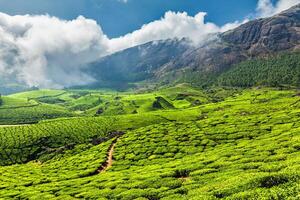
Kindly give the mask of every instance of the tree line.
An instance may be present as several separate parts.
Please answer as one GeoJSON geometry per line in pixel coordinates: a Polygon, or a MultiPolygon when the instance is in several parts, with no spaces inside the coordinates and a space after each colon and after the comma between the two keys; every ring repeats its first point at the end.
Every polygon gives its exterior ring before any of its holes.
{"type": "Polygon", "coordinates": [[[258,58],[251,60],[245,61],[238,64],[233,67],[228,71],[219,76],[217,80],[217,84],[223,86],[243,87],[262,86],[279,87],[287,85],[292,86],[300,87],[300,53],[286,53],[264,58],[258,58]]]}

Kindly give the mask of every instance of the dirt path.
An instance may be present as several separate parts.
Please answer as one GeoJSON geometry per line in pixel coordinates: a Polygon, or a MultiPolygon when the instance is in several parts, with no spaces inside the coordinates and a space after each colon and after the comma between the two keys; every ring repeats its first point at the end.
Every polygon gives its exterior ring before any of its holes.
{"type": "Polygon", "coordinates": [[[113,162],[113,157],[114,149],[118,140],[118,138],[116,138],[112,143],[109,149],[106,162],[103,164],[102,165],[97,171],[98,174],[104,172],[112,166],[113,162]]]}
{"type": "Polygon", "coordinates": [[[107,165],[105,169],[104,170],[104,171],[112,166],[113,160],[113,155],[114,149],[116,145],[116,143],[114,143],[111,148],[108,155],[107,165]]]}

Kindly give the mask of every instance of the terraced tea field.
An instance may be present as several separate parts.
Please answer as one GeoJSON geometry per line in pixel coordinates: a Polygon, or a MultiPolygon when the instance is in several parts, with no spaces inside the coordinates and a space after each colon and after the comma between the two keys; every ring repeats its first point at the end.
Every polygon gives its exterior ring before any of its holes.
{"type": "MultiPolygon", "coordinates": [[[[156,93],[142,94],[113,94],[120,102],[135,101],[137,105],[144,105],[137,113],[117,115],[107,113],[102,116],[84,116],[41,121],[36,125],[5,127],[0,128],[1,145],[0,192],[0,199],[148,199],[291,199],[300,199],[300,98],[297,91],[269,89],[252,89],[230,92],[219,91],[211,94],[200,92],[186,96],[168,91],[173,97],[156,93]],[[147,109],[144,98],[151,95],[151,101],[147,98],[151,105],[161,96],[165,99],[159,102],[161,108],[147,109]],[[182,102],[197,95],[197,103],[202,97],[202,102],[197,105],[192,105],[182,102]],[[219,100],[213,104],[213,100],[219,100]]],[[[102,97],[111,94],[96,94],[102,97]]]]}
{"type": "Polygon", "coordinates": [[[51,119],[70,117],[103,116],[108,116],[132,114],[142,114],[148,112],[160,110],[179,109],[189,108],[208,103],[220,97],[215,93],[217,97],[212,96],[207,93],[191,88],[188,86],[183,84],[172,88],[163,89],[153,92],[126,92],[121,93],[113,91],[81,90],[37,90],[20,93],[2,97],[3,102],[0,106],[0,125],[25,124],[37,123],[42,120],[51,119]]]}

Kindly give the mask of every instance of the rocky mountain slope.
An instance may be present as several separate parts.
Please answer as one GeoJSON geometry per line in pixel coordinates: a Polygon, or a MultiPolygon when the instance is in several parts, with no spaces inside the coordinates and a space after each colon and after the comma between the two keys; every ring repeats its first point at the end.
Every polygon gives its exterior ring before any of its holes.
{"type": "Polygon", "coordinates": [[[284,51],[294,51],[299,49],[300,41],[300,4],[286,11],[269,18],[259,19],[246,23],[235,29],[221,34],[214,40],[198,48],[191,53],[182,55],[172,62],[171,62],[164,66],[163,70],[159,71],[158,76],[174,69],[183,67],[199,71],[204,73],[211,72],[222,72],[232,65],[254,57],[263,57],[284,51]]]}
{"type": "Polygon", "coordinates": [[[212,36],[210,40],[200,46],[196,47],[189,44],[187,40],[172,40],[153,42],[128,49],[106,57],[91,65],[90,72],[95,75],[95,78],[99,80],[99,85],[109,82],[117,82],[121,84],[146,80],[164,81],[171,82],[176,80],[187,72],[194,75],[207,76],[214,74],[219,74],[227,70],[233,65],[255,57],[264,57],[286,51],[290,52],[299,50],[300,40],[300,5],[297,5],[279,14],[272,17],[254,20],[244,24],[233,30],[218,35],[212,36]]]}
{"type": "Polygon", "coordinates": [[[184,39],[180,40],[174,39],[175,40],[169,39],[170,40],[156,41],[151,42],[131,48],[125,50],[103,58],[97,62],[91,64],[89,68],[89,75],[94,76],[97,81],[96,86],[106,86],[125,87],[127,83],[136,82],[145,80],[150,79],[154,77],[154,72],[158,70],[162,66],[168,63],[177,58],[189,49],[193,48],[188,40],[184,39]]]}

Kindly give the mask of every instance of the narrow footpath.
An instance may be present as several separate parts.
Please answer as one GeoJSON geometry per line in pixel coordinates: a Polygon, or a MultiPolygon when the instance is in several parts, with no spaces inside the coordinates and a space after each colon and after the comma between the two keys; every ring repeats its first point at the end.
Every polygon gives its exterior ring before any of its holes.
{"type": "Polygon", "coordinates": [[[100,167],[99,168],[97,171],[98,174],[104,172],[112,166],[113,162],[113,157],[114,149],[118,140],[118,138],[114,140],[111,145],[109,149],[106,162],[100,167]]]}

